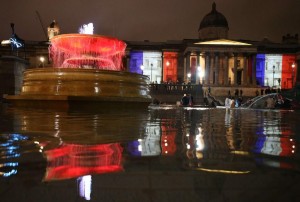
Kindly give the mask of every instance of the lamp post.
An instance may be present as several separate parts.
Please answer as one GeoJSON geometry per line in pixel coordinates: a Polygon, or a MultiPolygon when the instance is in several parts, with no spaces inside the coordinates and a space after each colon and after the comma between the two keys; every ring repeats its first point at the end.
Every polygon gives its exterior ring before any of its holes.
{"type": "Polygon", "coordinates": [[[200,80],[202,77],[202,84],[204,84],[204,72],[202,71],[201,70],[199,74],[200,80]]]}
{"type": "Polygon", "coordinates": [[[292,67],[292,89],[294,86],[294,74],[295,64],[293,62],[292,67]]]}
{"type": "Polygon", "coordinates": [[[42,65],[42,67],[44,67],[44,63],[45,59],[42,55],[39,59],[42,65]]]}
{"type": "Polygon", "coordinates": [[[150,76],[150,80],[152,83],[152,70],[153,64],[151,62],[150,67],[151,74],[150,76]]]}
{"type": "Polygon", "coordinates": [[[199,80],[199,84],[201,84],[201,80],[202,78],[202,82],[203,84],[203,79],[204,73],[205,72],[201,71],[201,67],[199,65],[197,69],[198,70],[199,80]]]}
{"type": "Polygon", "coordinates": [[[275,65],[273,65],[273,88],[274,86],[274,79],[275,69],[275,65]]]}
{"type": "Polygon", "coordinates": [[[188,80],[189,83],[191,77],[191,73],[189,73],[187,74],[188,80]]]}

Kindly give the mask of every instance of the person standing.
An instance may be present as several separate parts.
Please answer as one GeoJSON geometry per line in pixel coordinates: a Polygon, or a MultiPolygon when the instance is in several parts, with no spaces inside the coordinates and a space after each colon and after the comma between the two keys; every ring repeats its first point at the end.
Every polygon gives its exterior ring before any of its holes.
{"type": "Polygon", "coordinates": [[[184,95],[181,100],[181,105],[186,106],[188,106],[190,101],[189,97],[185,94],[184,95]]]}

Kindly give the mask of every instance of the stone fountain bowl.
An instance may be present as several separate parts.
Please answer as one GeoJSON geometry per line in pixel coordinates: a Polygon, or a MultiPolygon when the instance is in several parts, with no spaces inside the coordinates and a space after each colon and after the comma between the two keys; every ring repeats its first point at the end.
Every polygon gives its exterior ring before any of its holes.
{"type": "Polygon", "coordinates": [[[25,71],[24,74],[23,84],[20,95],[10,96],[6,96],[6,99],[12,101],[20,103],[28,100],[27,104],[31,103],[31,101],[66,101],[79,103],[83,101],[90,101],[100,103],[100,102],[108,104],[117,103],[138,103],[149,104],[151,101],[149,86],[149,78],[146,76],[134,73],[119,71],[89,69],[55,68],[38,68],[25,71]]]}

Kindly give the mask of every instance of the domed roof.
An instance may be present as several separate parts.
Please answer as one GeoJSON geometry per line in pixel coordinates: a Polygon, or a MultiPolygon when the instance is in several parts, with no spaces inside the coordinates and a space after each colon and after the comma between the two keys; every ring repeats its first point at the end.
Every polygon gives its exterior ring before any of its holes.
{"type": "Polygon", "coordinates": [[[49,26],[49,28],[59,28],[58,24],[54,19],[53,21],[49,26]]]}
{"type": "Polygon", "coordinates": [[[217,11],[216,9],[216,5],[215,1],[212,5],[212,11],[206,15],[203,19],[200,24],[199,30],[208,27],[224,27],[228,29],[229,29],[227,20],[224,15],[217,11]]]}

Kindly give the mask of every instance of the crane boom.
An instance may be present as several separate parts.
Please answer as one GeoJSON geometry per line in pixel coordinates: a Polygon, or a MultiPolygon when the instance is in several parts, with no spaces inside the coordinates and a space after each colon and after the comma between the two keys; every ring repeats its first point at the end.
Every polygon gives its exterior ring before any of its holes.
{"type": "Polygon", "coordinates": [[[36,13],[38,17],[40,23],[44,34],[46,38],[46,40],[48,40],[48,36],[43,23],[40,15],[38,11],[36,11],[36,13]]]}

